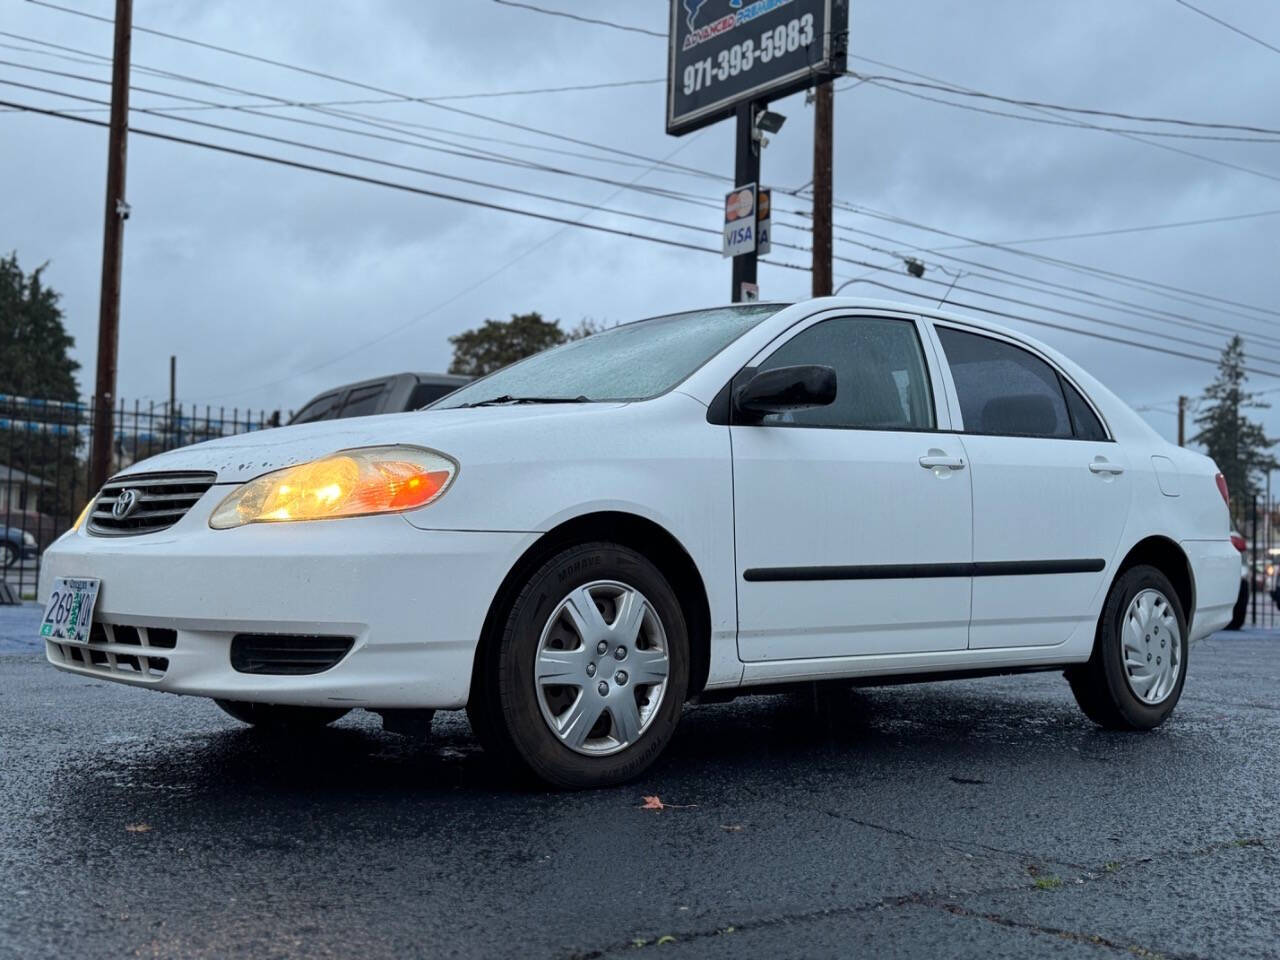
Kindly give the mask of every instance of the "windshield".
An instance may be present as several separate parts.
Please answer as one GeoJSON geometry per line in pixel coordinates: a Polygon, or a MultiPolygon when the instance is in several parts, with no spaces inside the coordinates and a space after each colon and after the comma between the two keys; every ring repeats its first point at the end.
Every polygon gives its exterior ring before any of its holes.
{"type": "Polygon", "coordinates": [[[433,405],[432,409],[456,408],[487,402],[617,401],[647,399],[670,390],[757,323],[781,309],[780,305],[753,304],[676,314],[630,323],[536,354],[461,388],[433,405]]]}

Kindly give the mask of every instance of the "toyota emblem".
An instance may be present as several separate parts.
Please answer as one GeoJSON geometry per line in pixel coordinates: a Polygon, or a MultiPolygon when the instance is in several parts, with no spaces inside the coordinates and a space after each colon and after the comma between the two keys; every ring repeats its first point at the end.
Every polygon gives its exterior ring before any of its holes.
{"type": "Polygon", "coordinates": [[[112,516],[117,520],[124,520],[133,514],[139,504],[140,496],[137,490],[129,488],[121,492],[112,507],[112,516]]]}

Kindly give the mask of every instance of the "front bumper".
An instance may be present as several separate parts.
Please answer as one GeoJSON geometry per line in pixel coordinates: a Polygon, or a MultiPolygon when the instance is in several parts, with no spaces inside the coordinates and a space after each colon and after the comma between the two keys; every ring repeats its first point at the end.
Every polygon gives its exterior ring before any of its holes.
{"type": "Polygon", "coordinates": [[[98,537],[81,530],[63,537],[45,552],[38,595],[45,603],[54,577],[99,578],[102,582],[94,618],[96,623],[178,631],[174,647],[154,653],[165,661],[163,672],[118,669],[115,655],[145,652],[108,646],[95,656],[67,658],[67,645],[46,644],[48,660],[60,669],[174,693],[293,705],[452,709],[466,704],[476,645],[491,601],[506,574],[536,533],[419,530],[397,515],[290,524],[259,524],[226,531],[209,530],[206,517],[228,488],[216,486],[177,525],[161,532],[132,537],[98,537]],[[338,664],[320,674],[294,676],[237,673],[230,661],[230,639],[237,633],[295,634],[355,637],[352,649],[338,664]]]}

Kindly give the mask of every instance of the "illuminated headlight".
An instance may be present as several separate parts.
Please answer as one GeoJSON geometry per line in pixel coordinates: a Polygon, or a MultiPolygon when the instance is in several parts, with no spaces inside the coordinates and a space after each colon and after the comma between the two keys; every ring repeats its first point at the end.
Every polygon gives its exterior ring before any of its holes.
{"type": "Polygon", "coordinates": [[[328,457],[269,473],[237,488],[214,511],[209,522],[213,529],[231,529],[245,524],[329,519],[406,511],[427,505],[443,495],[458,472],[458,463],[440,453],[412,446],[381,446],[340,451],[328,457]]]}

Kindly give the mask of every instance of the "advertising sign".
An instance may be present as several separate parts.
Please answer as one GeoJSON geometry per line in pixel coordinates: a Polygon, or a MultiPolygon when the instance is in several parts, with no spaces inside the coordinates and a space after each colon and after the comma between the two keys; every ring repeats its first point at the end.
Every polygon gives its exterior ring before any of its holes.
{"type": "Polygon", "coordinates": [[[771,252],[771,188],[760,188],[758,192],[756,222],[756,239],[757,247],[756,251],[759,256],[764,256],[771,252]]]}
{"type": "Polygon", "coordinates": [[[722,252],[725,257],[733,257],[756,251],[756,184],[750,184],[733,190],[726,194],[722,252]]]}
{"type": "Polygon", "coordinates": [[[741,101],[776,99],[845,73],[848,30],[848,0],[672,0],[669,40],[668,106],[666,127],[669,134],[681,135],[731,115],[741,101]]]}

